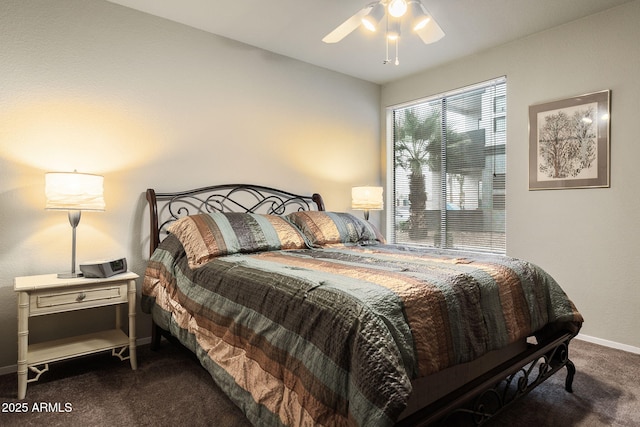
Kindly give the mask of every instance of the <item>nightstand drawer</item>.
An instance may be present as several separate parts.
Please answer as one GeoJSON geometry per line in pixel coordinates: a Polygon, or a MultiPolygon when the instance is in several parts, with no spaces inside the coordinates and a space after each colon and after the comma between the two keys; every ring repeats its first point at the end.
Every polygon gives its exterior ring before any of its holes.
{"type": "Polygon", "coordinates": [[[127,303],[127,283],[122,284],[81,289],[72,291],[68,289],[44,292],[38,292],[30,294],[30,314],[33,315],[72,310],[115,304],[127,303]]]}

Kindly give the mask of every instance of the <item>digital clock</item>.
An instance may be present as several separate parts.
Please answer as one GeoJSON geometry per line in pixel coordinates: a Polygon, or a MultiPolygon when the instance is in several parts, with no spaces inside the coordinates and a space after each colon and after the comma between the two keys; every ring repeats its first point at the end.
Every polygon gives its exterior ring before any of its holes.
{"type": "Polygon", "coordinates": [[[127,265],[126,258],[118,258],[119,259],[89,261],[81,263],[79,267],[84,276],[88,278],[104,278],[123,273],[127,271],[127,265]]]}

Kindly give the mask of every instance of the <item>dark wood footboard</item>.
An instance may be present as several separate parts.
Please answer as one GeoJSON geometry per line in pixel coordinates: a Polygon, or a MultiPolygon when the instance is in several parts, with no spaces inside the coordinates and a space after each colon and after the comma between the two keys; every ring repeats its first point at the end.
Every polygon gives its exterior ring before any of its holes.
{"type": "Polygon", "coordinates": [[[531,346],[524,352],[419,411],[398,423],[397,427],[430,426],[481,426],[527,394],[555,373],[566,367],[567,373],[565,388],[568,392],[573,392],[572,384],[575,373],[575,367],[568,356],[569,343],[575,335],[571,333],[558,333],[543,343],[531,346]]]}

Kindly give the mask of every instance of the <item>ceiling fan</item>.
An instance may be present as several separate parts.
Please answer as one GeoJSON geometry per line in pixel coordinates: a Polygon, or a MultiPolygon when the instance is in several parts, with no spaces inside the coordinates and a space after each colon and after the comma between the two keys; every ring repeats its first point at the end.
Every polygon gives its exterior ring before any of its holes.
{"type": "Polygon", "coordinates": [[[368,4],[324,37],[322,41],[326,43],[338,43],[362,24],[368,31],[376,32],[382,26],[381,22],[386,18],[384,27],[386,36],[387,58],[382,62],[386,64],[390,62],[388,52],[389,42],[395,42],[396,52],[395,64],[399,65],[398,54],[398,46],[403,22],[409,22],[410,29],[418,35],[425,44],[434,43],[446,35],[426,9],[420,0],[379,0],[368,4]]]}

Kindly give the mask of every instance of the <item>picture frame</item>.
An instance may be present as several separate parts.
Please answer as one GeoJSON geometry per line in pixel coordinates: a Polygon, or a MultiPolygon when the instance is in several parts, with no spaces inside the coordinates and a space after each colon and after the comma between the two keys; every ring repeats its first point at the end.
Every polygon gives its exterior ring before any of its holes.
{"type": "Polygon", "coordinates": [[[529,190],[592,188],[610,187],[610,89],[564,99],[529,106],[529,190]]]}

